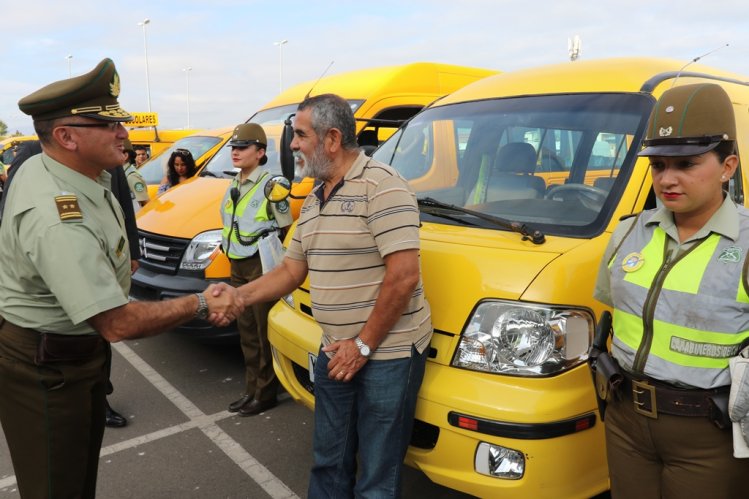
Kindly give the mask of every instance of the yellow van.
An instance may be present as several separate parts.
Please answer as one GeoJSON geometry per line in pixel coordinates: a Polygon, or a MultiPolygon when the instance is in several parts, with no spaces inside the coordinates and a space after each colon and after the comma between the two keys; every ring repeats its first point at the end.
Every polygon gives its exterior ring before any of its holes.
{"type": "Polygon", "coordinates": [[[37,135],[30,135],[26,136],[15,136],[7,137],[1,140],[0,141],[0,162],[7,166],[10,164],[14,157],[13,150],[14,146],[23,141],[38,140],[37,135]]]}
{"type": "MultiPolygon", "coordinates": [[[[149,157],[155,157],[169,147],[176,141],[184,137],[197,133],[200,130],[192,129],[166,130],[160,130],[153,127],[151,128],[133,128],[128,130],[129,135],[129,139],[134,146],[137,145],[145,146],[149,152],[149,157]]],[[[122,124],[127,126],[127,122],[122,124]]]]}
{"type": "MultiPolygon", "coordinates": [[[[139,269],[132,277],[131,296],[137,299],[161,299],[202,290],[212,281],[229,281],[229,261],[219,250],[222,223],[219,213],[219,206],[231,179],[236,172],[232,165],[229,148],[222,147],[196,178],[176,186],[152,201],[139,211],[137,219],[142,256],[139,269]]],[[[337,93],[349,101],[358,121],[357,132],[360,144],[374,145],[394,132],[398,124],[414,115],[427,104],[471,82],[496,73],[489,70],[433,63],[416,63],[407,65],[376,68],[333,75],[293,86],[268,103],[248,120],[262,125],[268,138],[268,170],[280,175],[279,143],[285,121],[294,111],[307,94],[337,93]]],[[[206,321],[193,321],[178,329],[206,340],[220,340],[236,336],[236,328],[214,329],[206,321]]],[[[300,185],[295,185],[293,192],[299,195],[309,191],[312,179],[307,179],[300,185]]],[[[291,205],[297,214],[301,199],[291,205]]]]}
{"type": "MultiPolygon", "coordinates": [[[[735,105],[740,155],[749,154],[749,79],[695,64],[678,73],[685,61],[645,59],[619,59],[568,63],[493,76],[464,87],[416,115],[376,151],[373,157],[397,168],[415,190],[421,210],[421,260],[425,293],[432,310],[434,332],[424,381],[421,387],[407,463],[423,471],[434,482],[479,497],[526,498],[593,497],[609,488],[603,429],[586,360],[596,321],[604,309],[592,296],[598,266],[609,238],[621,217],[655,206],[647,158],[636,158],[650,112],[659,94],[672,86],[713,80],[725,87],[735,105]]],[[[320,329],[313,319],[307,282],[273,308],[268,318],[276,372],[291,397],[310,407],[314,405],[312,369],[320,342],[320,329]]],[[[730,183],[730,193],[737,202],[745,203],[747,180],[740,167],[730,183]]]]}

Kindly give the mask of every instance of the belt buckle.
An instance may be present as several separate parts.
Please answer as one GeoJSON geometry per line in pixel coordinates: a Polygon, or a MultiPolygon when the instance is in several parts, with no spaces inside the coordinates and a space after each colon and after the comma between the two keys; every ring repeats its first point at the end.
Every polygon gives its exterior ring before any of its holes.
{"type": "Polygon", "coordinates": [[[655,386],[651,385],[646,381],[632,380],[632,385],[633,405],[635,412],[650,418],[655,419],[658,417],[656,401],[656,393],[655,386]],[[650,400],[641,401],[641,396],[645,394],[649,394],[648,399],[650,400]]]}

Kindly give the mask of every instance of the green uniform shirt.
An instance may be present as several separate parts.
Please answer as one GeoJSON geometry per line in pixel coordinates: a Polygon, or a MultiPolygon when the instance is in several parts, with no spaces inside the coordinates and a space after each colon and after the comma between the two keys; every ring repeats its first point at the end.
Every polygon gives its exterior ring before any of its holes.
{"type": "Polygon", "coordinates": [[[16,325],[41,331],[65,334],[85,334],[95,332],[86,320],[98,313],[127,304],[130,281],[130,258],[122,211],[109,189],[110,177],[109,172],[102,172],[96,182],[43,154],[29,159],[17,174],[7,199],[0,234],[0,293],[0,315],[16,325]]]}
{"type": "Polygon", "coordinates": [[[125,169],[126,178],[131,192],[136,201],[149,201],[149,196],[146,183],[141,174],[133,164],[129,164],[125,169]]]}

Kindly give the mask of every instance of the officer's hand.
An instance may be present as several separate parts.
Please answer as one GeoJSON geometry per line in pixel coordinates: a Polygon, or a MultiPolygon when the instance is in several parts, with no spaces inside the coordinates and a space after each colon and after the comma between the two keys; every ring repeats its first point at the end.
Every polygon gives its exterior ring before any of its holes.
{"type": "Polygon", "coordinates": [[[227,326],[241,314],[244,308],[244,304],[237,290],[225,283],[211,284],[204,293],[208,304],[209,311],[209,315],[208,319],[213,325],[222,327],[227,326]]]}

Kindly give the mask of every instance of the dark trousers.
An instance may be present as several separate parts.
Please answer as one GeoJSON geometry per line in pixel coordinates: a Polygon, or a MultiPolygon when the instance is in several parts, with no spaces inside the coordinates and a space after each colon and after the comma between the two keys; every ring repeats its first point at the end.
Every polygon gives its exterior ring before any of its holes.
{"type": "Polygon", "coordinates": [[[657,420],[634,412],[632,398],[626,396],[608,405],[605,422],[608,461],[610,473],[612,499],[618,499],[745,498],[749,492],[745,483],[749,475],[749,459],[733,458],[732,431],[719,429],[706,417],[692,417],[658,414],[657,420]]]}
{"type": "Polygon", "coordinates": [[[0,419],[10,452],[20,494],[24,499],[49,498],[59,499],[95,497],[98,462],[105,424],[105,393],[110,356],[108,343],[103,341],[90,360],[40,365],[34,362],[40,335],[33,331],[19,328],[0,319],[4,323],[0,327],[0,419]]]}
{"type": "MultiPolygon", "coordinates": [[[[273,368],[271,348],[268,340],[267,323],[268,313],[276,301],[255,304],[247,308],[237,319],[241,345],[245,361],[246,379],[245,393],[261,401],[268,401],[276,398],[279,383],[273,368]]],[[[243,260],[231,260],[231,281],[234,286],[240,286],[258,278],[263,274],[260,259],[257,255],[243,260]]]]}

